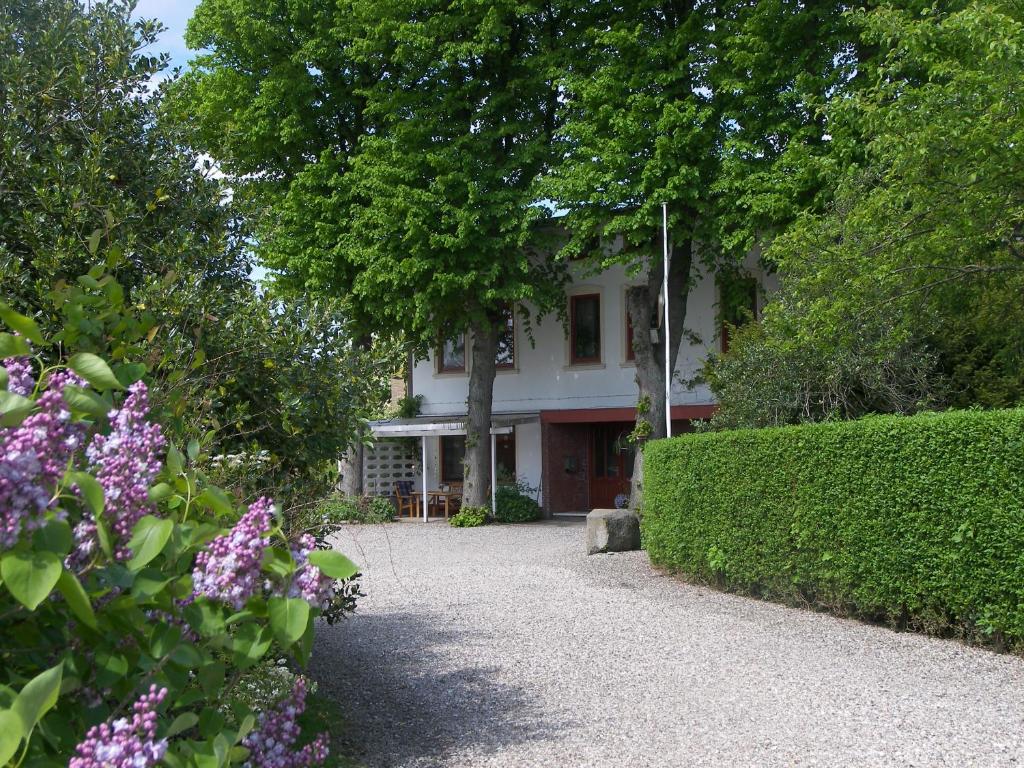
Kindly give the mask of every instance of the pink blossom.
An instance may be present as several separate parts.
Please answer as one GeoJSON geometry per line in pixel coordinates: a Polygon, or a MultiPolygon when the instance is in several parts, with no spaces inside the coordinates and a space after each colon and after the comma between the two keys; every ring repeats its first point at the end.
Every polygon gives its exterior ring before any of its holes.
{"type": "Polygon", "coordinates": [[[7,549],[14,545],[23,533],[41,527],[45,522],[47,513],[55,503],[55,491],[73,455],[80,447],[84,438],[84,425],[73,423],[61,393],[66,384],[80,382],[72,373],[60,372],[50,377],[45,390],[36,401],[37,410],[16,427],[0,428],[0,549],[7,549]]]}
{"type": "Polygon", "coordinates": [[[304,677],[297,677],[291,696],[279,702],[268,712],[261,713],[254,729],[243,741],[243,745],[249,749],[250,753],[246,768],[306,768],[323,762],[328,754],[327,738],[322,733],[311,743],[300,749],[296,749],[295,743],[301,732],[296,719],[305,711],[306,683],[304,677]]]}
{"type": "MultiPolygon", "coordinates": [[[[132,556],[127,544],[136,523],[154,508],[148,499],[148,491],[161,467],[160,455],[165,444],[160,425],[148,423],[149,407],[146,385],[140,381],[132,385],[121,408],[111,411],[109,417],[113,429],[108,435],[96,434],[86,450],[91,470],[103,488],[105,499],[105,512],[112,522],[113,533],[117,542],[116,557],[124,561],[132,556]]],[[[95,546],[95,523],[88,520],[76,527],[76,540],[79,555],[84,555],[95,546]]]]}
{"type": "Polygon", "coordinates": [[[197,556],[193,573],[193,592],[196,597],[204,597],[226,603],[239,611],[248,599],[259,591],[261,583],[260,568],[264,550],[271,542],[265,535],[271,530],[273,502],[266,498],[261,498],[249,506],[248,510],[229,533],[215,539],[197,556]]]}
{"type": "Polygon", "coordinates": [[[30,357],[11,357],[0,361],[0,365],[7,369],[8,377],[8,391],[23,396],[29,396],[33,391],[36,384],[30,357]]]}
{"type": "Polygon", "coordinates": [[[132,719],[122,718],[95,726],[87,732],[86,739],[76,747],[75,754],[69,761],[69,768],[149,768],[162,760],[167,749],[167,739],[156,740],[157,717],[156,709],[168,693],[166,688],[158,689],[155,685],[134,704],[132,719]]]}

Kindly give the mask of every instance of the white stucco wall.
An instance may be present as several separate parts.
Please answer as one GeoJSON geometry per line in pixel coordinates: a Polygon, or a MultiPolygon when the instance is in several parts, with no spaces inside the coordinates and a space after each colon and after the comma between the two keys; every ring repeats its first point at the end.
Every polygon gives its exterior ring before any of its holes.
{"type": "MultiPolygon", "coordinates": [[[[534,326],[534,346],[516,318],[515,369],[497,371],[493,403],[493,413],[513,413],[549,410],[635,407],[637,396],[634,364],[626,360],[625,287],[642,282],[640,278],[629,279],[623,266],[615,266],[599,275],[578,277],[567,288],[568,295],[599,293],[601,298],[601,363],[571,366],[569,338],[553,313],[534,326]]],[[[687,386],[687,382],[698,375],[709,352],[720,348],[716,318],[717,290],[714,277],[694,265],[696,284],[689,294],[685,326],[699,343],[684,341],[676,366],[672,392],[672,405],[711,404],[715,401],[706,385],[687,386]]],[[[413,364],[411,393],[423,396],[422,415],[465,415],[472,342],[466,341],[466,373],[438,373],[434,354],[413,364]]],[[[517,476],[535,488],[541,485],[541,429],[539,423],[516,426],[517,476]]],[[[428,484],[437,484],[439,476],[438,438],[427,438],[428,484]]],[[[771,291],[775,281],[761,272],[756,254],[751,254],[744,266],[771,291]]]]}
{"type": "MultiPolygon", "coordinates": [[[[636,403],[635,365],[627,360],[625,298],[626,287],[640,282],[628,278],[623,267],[616,266],[599,275],[577,278],[567,289],[567,295],[597,293],[601,296],[601,360],[599,364],[571,365],[569,340],[556,315],[548,315],[534,327],[534,347],[517,318],[516,329],[515,369],[498,371],[494,388],[494,413],[586,408],[633,407],[636,403]]],[[[698,375],[709,352],[718,349],[719,342],[716,321],[717,288],[713,276],[701,273],[695,265],[696,284],[688,299],[685,327],[699,339],[699,343],[684,342],[677,362],[672,393],[672,405],[713,403],[714,399],[705,384],[691,388],[685,383],[698,375]]],[[[422,411],[424,415],[465,414],[471,350],[471,343],[466,340],[467,373],[438,373],[433,351],[427,359],[415,362],[412,378],[412,393],[423,396],[422,411]]],[[[757,273],[757,258],[751,255],[747,267],[757,273]]]]}

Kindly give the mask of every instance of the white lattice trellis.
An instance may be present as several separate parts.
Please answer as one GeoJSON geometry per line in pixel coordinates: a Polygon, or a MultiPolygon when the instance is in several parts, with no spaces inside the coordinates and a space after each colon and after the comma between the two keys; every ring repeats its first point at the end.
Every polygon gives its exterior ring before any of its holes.
{"type": "Polygon", "coordinates": [[[378,440],[373,448],[367,448],[364,453],[363,474],[363,486],[365,494],[373,496],[387,496],[393,493],[395,481],[404,480],[418,481],[420,468],[416,450],[415,440],[406,439],[378,440]]]}

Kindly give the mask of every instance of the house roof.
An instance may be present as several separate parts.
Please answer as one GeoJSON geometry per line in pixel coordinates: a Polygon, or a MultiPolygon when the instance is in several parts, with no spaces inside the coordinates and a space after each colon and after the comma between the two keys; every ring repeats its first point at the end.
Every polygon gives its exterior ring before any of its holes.
{"type": "MultiPolygon", "coordinates": [[[[377,438],[397,437],[416,437],[446,435],[465,435],[467,431],[466,414],[454,414],[450,415],[428,415],[409,418],[400,418],[370,422],[371,433],[377,438]]],[[[538,423],[540,419],[539,411],[532,412],[500,413],[492,414],[490,434],[510,434],[516,424],[538,423]]]]}

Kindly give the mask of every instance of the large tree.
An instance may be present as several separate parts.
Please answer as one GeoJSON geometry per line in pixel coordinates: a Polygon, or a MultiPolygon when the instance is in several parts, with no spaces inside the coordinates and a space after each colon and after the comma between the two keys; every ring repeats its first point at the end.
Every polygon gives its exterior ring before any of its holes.
{"type": "Polygon", "coordinates": [[[836,162],[833,206],[804,213],[774,242],[771,252],[782,270],[783,292],[766,321],[765,332],[742,350],[747,364],[727,359],[717,366],[728,424],[757,424],[856,415],[879,410],[909,411],[938,404],[1000,406],[1018,404],[1024,396],[1024,339],[1020,303],[1024,266],[1024,214],[1020,78],[1023,73],[1019,51],[1024,42],[1024,19],[1017,4],[994,1],[953,4],[923,13],[886,6],[857,17],[862,44],[876,52],[870,84],[829,101],[827,115],[837,143],[861,142],[860,162],[836,162]],[[793,370],[791,392],[779,408],[767,407],[774,385],[746,372],[783,357],[819,360],[804,372],[793,370]],[[828,383],[844,381],[841,398],[828,383]]]}
{"type": "Polygon", "coordinates": [[[39,298],[59,280],[73,281],[94,265],[96,248],[120,253],[114,274],[127,289],[137,286],[147,275],[185,266],[213,282],[238,284],[249,268],[232,211],[222,205],[222,186],[208,174],[197,154],[184,144],[178,124],[164,118],[163,85],[153,86],[167,67],[167,56],[149,53],[163,27],[153,20],[132,20],[133,3],[122,0],[84,4],[71,0],[13,0],[0,5],[0,277],[7,300],[30,314],[42,308],[39,298]]]}
{"type": "Polygon", "coordinates": [[[534,181],[550,166],[564,22],[560,5],[552,2],[409,2],[353,2],[314,12],[315,3],[270,7],[247,0],[204,0],[190,26],[190,43],[212,51],[199,58],[187,84],[187,103],[195,104],[207,145],[231,172],[259,175],[248,182],[268,202],[269,216],[260,241],[260,256],[302,289],[349,295],[367,331],[403,331],[421,353],[468,329],[472,337],[468,407],[465,503],[484,505],[489,474],[491,405],[499,329],[510,306],[528,320],[562,304],[560,266],[545,256],[534,181]]]}
{"type": "MultiPolygon", "coordinates": [[[[566,219],[572,238],[565,249],[571,256],[586,256],[596,270],[616,261],[643,275],[643,283],[629,292],[626,303],[633,329],[646,329],[658,324],[657,309],[662,282],[661,203],[669,207],[669,335],[660,334],[656,342],[645,332],[633,338],[638,390],[638,437],[664,437],[664,344],[669,344],[669,370],[674,370],[683,337],[688,294],[700,268],[713,271],[719,261],[743,258],[760,229],[793,214],[762,204],[756,220],[750,219],[759,188],[744,183],[756,165],[766,177],[776,168],[775,161],[791,143],[822,142],[826,130],[810,103],[836,79],[845,62],[839,54],[839,3],[699,2],[692,0],[634,0],[593,4],[600,21],[589,30],[586,51],[567,70],[563,83],[561,146],[563,157],[546,184],[550,195],[569,212],[566,219]],[[608,247],[621,238],[621,249],[608,247]]],[[[633,474],[633,504],[640,503],[642,451],[638,451],[633,474]]]]}

